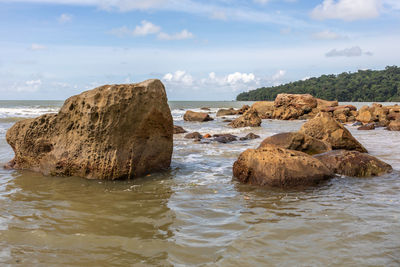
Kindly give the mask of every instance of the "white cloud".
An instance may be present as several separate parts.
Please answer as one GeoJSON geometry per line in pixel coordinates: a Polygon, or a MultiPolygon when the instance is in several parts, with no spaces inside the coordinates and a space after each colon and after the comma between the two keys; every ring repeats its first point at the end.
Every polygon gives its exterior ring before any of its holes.
{"type": "Polygon", "coordinates": [[[48,48],[46,46],[34,43],[33,43],[30,48],[30,50],[35,51],[44,50],[48,48]]]}
{"type": "Polygon", "coordinates": [[[279,70],[272,76],[272,80],[275,81],[279,80],[285,76],[286,74],[286,70],[279,70]]]}
{"type": "Polygon", "coordinates": [[[340,50],[334,49],[325,54],[326,57],[359,57],[363,55],[373,56],[372,52],[367,51],[365,52],[358,46],[353,46],[355,47],[347,48],[340,50]]]}
{"type": "Polygon", "coordinates": [[[193,77],[185,71],[179,70],[172,73],[168,73],[164,75],[163,80],[170,83],[182,84],[186,86],[189,86],[193,84],[193,77]]]}
{"type": "Polygon", "coordinates": [[[323,30],[325,31],[318,32],[313,34],[312,36],[314,39],[323,40],[333,40],[344,39],[347,37],[342,35],[341,35],[335,32],[328,30],[323,30]]]}
{"type": "Polygon", "coordinates": [[[42,81],[39,79],[35,80],[29,80],[25,82],[25,83],[21,85],[17,85],[16,87],[16,91],[19,92],[35,92],[39,89],[42,84],[42,81]]]}
{"type": "Polygon", "coordinates": [[[234,72],[236,73],[229,74],[226,78],[225,80],[227,84],[233,85],[239,83],[247,83],[255,81],[255,75],[252,73],[246,73],[234,72]]]}
{"type": "Polygon", "coordinates": [[[212,11],[211,18],[219,20],[225,20],[223,21],[227,20],[227,16],[225,12],[221,11],[214,11],[213,13],[212,11]]]}
{"type": "Polygon", "coordinates": [[[312,10],[311,16],[316,19],[322,20],[327,19],[340,19],[346,21],[352,21],[362,19],[369,19],[374,18],[379,16],[382,4],[381,0],[325,0],[312,10]]]}
{"type": "Polygon", "coordinates": [[[62,23],[63,24],[71,21],[73,17],[72,15],[68,14],[64,14],[66,13],[62,14],[61,14],[58,19],[59,23],[62,23]]]}
{"type": "Polygon", "coordinates": [[[253,0],[253,2],[260,4],[265,4],[269,2],[269,0],[253,0]]]}
{"type": "Polygon", "coordinates": [[[160,32],[158,35],[158,39],[163,40],[179,40],[190,39],[194,37],[194,35],[190,32],[185,29],[181,31],[181,32],[173,34],[163,33],[165,32],[160,32]]]}
{"type": "Polygon", "coordinates": [[[152,23],[145,20],[143,20],[142,22],[141,20],[141,25],[136,26],[132,33],[133,33],[134,36],[143,36],[151,34],[155,34],[159,32],[161,29],[159,26],[155,25],[152,23]]]}

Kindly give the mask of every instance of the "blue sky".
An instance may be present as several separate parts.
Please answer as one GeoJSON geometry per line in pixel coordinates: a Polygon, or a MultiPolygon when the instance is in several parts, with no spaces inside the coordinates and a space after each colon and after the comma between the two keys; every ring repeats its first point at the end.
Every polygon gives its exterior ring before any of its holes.
{"type": "Polygon", "coordinates": [[[211,1],[183,0],[0,0],[0,99],[62,99],[103,84],[138,82],[150,78],[159,78],[165,83],[169,100],[233,100],[238,93],[259,87],[274,85],[321,75],[361,69],[382,69],[388,65],[400,65],[400,0],[220,0],[211,1]]]}

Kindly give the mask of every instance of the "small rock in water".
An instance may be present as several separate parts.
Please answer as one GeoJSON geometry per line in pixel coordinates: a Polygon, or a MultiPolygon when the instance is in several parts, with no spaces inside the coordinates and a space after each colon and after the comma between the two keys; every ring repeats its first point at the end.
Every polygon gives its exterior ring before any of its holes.
{"type": "Polygon", "coordinates": [[[373,130],[375,129],[375,125],[374,123],[371,123],[364,125],[357,128],[357,130],[373,130]]]}
{"type": "Polygon", "coordinates": [[[173,132],[173,134],[180,134],[188,132],[181,127],[182,126],[178,126],[174,125],[173,132]]]}
{"type": "Polygon", "coordinates": [[[260,138],[260,136],[253,133],[251,133],[247,134],[245,137],[241,137],[240,140],[244,141],[245,140],[250,140],[260,138]]]}
{"type": "Polygon", "coordinates": [[[224,122],[232,122],[232,120],[228,119],[224,120],[222,121],[224,122]]]}
{"type": "Polygon", "coordinates": [[[214,141],[216,141],[220,143],[229,143],[235,141],[237,141],[237,136],[236,136],[229,134],[215,134],[217,135],[213,135],[214,139],[214,141]]]}
{"type": "Polygon", "coordinates": [[[200,108],[201,110],[210,111],[210,108],[208,107],[204,107],[200,108]]]}
{"type": "Polygon", "coordinates": [[[202,137],[205,138],[211,138],[212,136],[210,134],[206,134],[202,137]]]}
{"type": "Polygon", "coordinates": [[[198,112],[196,112],[188,110],[184,115],[184,117],[183,117],[185,121],[192,121],[201,122],[212,121],[213,119],[214,118],[210,117],[208,113],[198,112]]]}
{"type": "Polygon", "coordinates": [[[184,136],[186,137],[183,138],[190,139],[197,139],[199,140],[203,138],[203,136],[198,132],[192,132],[194,133],[190,133],[184,136]]]}

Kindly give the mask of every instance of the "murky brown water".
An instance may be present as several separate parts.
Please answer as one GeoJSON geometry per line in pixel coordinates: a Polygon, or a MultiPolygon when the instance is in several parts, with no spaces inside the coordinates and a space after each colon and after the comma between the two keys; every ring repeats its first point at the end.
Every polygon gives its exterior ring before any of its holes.
{"type": "MultiPolygon", "coordinates": [[[[391,174],[376,178],[360,178],[338,177],[317,187],[292,190],[284,190],[241,185],[232,179],[232,164],[240,152],[247,148],[257,146],[261,140],[228,144],[195,144],[176,135],[172,167],[170,171],[131,181],[108,182],[87,180],[79,178],[46,177],[35,173],[0,170],[0,264],[47,266],[61,265],[76,266],[150,266],[390,266],[400,266],[400,133],[380,130],[361,132],[349,127],[353,133],[374,155],[391,164],[396,170],[391,174]]],[[[174,110],[175,123],[191,130],[214,133],[229,132],[241,136],[251,131],[227,129],[220,120],[208,123],[185,123],[180,120],[180,114],[185,111],[174,110]]],[[[262,128],[252,131],[265,137],[278,132],[297,130],[303,122],[283,122],[265,120],[262,128]]],[[[12,153],[4,139],[5,130],[13,123],[3,122],[0,128],[0,164],[12,158],[12,153]]],[[[214,103],[220,106],[241,105],[237,103],[214,103]]],[[[197,103],[199,107],[208,103],[197,103]]]]}

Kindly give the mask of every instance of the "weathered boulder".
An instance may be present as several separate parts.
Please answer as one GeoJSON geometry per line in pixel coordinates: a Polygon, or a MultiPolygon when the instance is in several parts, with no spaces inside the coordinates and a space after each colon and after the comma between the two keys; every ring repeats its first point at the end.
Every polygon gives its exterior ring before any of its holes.
{"type": "Polygon", "coordinates": [[[321,181],[331,178],[334,173],[326,167],[322,162],[302,152],[285,149],[273,145],[269,145],[258,149],[248,149],[241,154],[233,166],[233,175],[241,182],[256,185],[265,185],[283,187],[310,185],[316,184],[321,181]]]}
{"type": "Polygon", "coordinates": [[[286,120],[297,119],[303,115],[311,112],[315,108],[317,107],[317,99],[312,96],[308,94],[278,94],[274,102],[274,107],[273,118],[277,119],[286,120]]]}
{"type": "Polygon", "coordinates": [[[390,173],[392,171],[392,167],[388,164],[372,156],[365,153],[361,153],[357,151],[336,150],[316,155],[314,157],[319,160],[332,171],[338,174],[355,177],[362,177],[379,176],[386,173],[390,173]]]}
{"type": "Polygon", "coordinates": [[[267,138],[260,144],[259,148],[270,145],[275,145],[282,148],[299,151],[306,153],[310,155],[318,154],[326,152],[332,150],[331,145],[327,142],[317,139],[302,133],[292,132],[287,132],[285,133],[280,133],[267,138]]]}
{"type": "Polygon", "coordinates": [[[173,130],[173,134],[180,134],[188,132],[182,128],[184,127],[174,125],[173,130]]]}
{"type": "Polygon", "coordinates": [[[257,101],[259,102],[255,102],[251,107],[252,109],[256,110],[261,119],[269,119],[273,118],[273,113],[275,108],[274,103],[274,101],[257,101]]]}
{"type": "Polygon", "coordinates": [[[243,105],[242,108],[241,108],[237,111],[237,115],[238,114],[242,115],[243,114],[248,110],[250,109],[250,106],[248,105],[243,105]]]}
{"type": "Polygon", "coordinates": [[[208,113],[198,112],[196,112],[188,110],[184,115],[184,117],[183,117],[185,121],[192,121],[201,122],[212,121],[213,119],[214,118],[210,117],[208,113]]]}
{"type": "Polygon", "coordinates": [[[374,112],[368,107],[370,106],[363,106],[359,111],[359,113],[357,117],[356,116],[357,121],[359,121],[363,123],[368,123],[373,122],[379,119],[375,116],[374,112]]]}
{"type": "Polygon", "coordinates": [[[338,102],[337,100],[333,101],[329,101],[317,98],[316,97],[317,103],[317,108],[321,109],[322,108],[334,107],[338,106],[338,102]]]}
{"type": "Polygon", "coordinates": [[[260,136],[253,133],[250,133],[245,136],[240,138],[241,141],[250,140],[256,139],[260,138],[260,136]]]}
{"type": "Polygon", "coordinates": [[[232,108],[228,108],[230,109],[219,109],[217,112],[216,116],[219,117],[225,116],[234,115],[238,114],[238,111],[232,108]]]}
{"type": "Polygon", "coordinates": [[[357,128],[357,130],[373,130],[375,129],[375,125],[374,123],[371,123],[364,125],[357,128]]]}
{"type": "Polygon", "coordinates": [[[332,118],[330,114],[325,112],[320,113],[314,118],[303,124],[299,132],[327,142],[331,144],[333,149],[337,149],[356,150],[360,152],[367,152],[363,145],[358,142],[344,126],[333,118],[332,118]]]}
{"type": "Polygon", "coordinates": [[[387,128],[388,130],[393,131],[400,131],[400,120],[395,120],[397,121],[391,121],[387,128]]]}
{"type": "Polygon", "coordinates": [[[170,167],[173,145],[173,122],[164,86],[159,80],[148,80],[137,84],[113,85],[106,85],[68,98],[57,114],[47,114],[34,119],[29,119],[18,122],[7,131],[6,139],[11,146],[15,153],[15,157],[8,165],[16,169],[25,169],[40,172],[46,175],[79,176],[88,178],[107,179],[133,178],[170,167]]]}
{"type": "Polygon", "coordinates": [[[253,109],[250,109],[247,111],[241,116],[230,123],[228,125],[234,128],[245,127],[258,127],[261,125],[262,121],[260,117],[258,115],[257,111],[253,109]]]}
{"type": "Polygon", "coordinates": [[[189,139],[199,139],[199,140],[203,138],[203,136],[198,132],[194,132],[186,134],[184,138],[189,139]]]}

